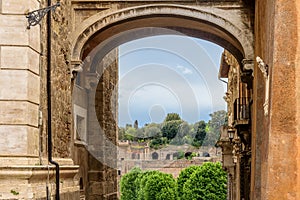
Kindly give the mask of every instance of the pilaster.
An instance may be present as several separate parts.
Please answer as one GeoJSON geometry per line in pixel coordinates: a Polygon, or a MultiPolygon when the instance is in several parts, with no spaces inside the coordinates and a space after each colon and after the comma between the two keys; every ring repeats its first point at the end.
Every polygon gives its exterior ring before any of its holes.
{"type": "Polygon", "coordinates": [[[12,0],[2,0],[0,3],[0,75],[0,107],[6,109],[1,109],[0,114],[0,156],[1,166],[12,164],[8,162],[7,157],[14,157],[14,164],[19,165],[23,165],[24,157],[28,160],[33,159],[37,162],[39,153],[39,126],[38,122],[39,114],[40,92],[40,47],[40,27],[38,26],[27,29],[27,21],[24,14],[30,10],[38,9],[40,5],[39,1],[35,0],[24,1],[12,0]]]}

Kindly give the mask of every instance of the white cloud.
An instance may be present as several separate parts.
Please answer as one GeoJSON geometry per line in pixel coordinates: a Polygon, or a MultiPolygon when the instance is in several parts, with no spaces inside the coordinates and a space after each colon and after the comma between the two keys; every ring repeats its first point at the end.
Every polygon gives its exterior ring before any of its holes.
{"type": "Polygon", "coordinates": [[[177,68],[180,69],[183,74],[193,74],[192,69],[191,71],[188,67],[180,66],[182,65],[177,65],[177,68]]]}

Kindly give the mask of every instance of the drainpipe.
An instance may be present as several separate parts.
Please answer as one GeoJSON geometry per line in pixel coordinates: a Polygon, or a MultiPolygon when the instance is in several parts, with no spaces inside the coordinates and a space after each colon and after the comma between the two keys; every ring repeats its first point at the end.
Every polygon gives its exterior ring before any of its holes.
{"type": "MultiPolygon", "coordinates": [[[[48,120],[47,124],[48,140],[48,160],[51,164],[55,165],[56,171],[56,194],[55,199],[58,200],[60,199],[60,189],[59,164],[52,159],[52,145],[53,147],[52,140],[52,123],[51,100],[51,13],[52,11],[50,10],[47,16],[47,93],[48,113],[48,120]]],[[[51,0],[48,0],[48,6],[51,6],[51,0]]]]}

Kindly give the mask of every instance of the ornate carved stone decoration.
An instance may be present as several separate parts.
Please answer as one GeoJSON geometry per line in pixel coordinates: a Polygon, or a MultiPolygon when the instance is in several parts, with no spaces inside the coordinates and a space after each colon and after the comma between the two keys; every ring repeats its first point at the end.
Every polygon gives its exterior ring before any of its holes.
{"type": "Polygon", "coordinates": [[[247,88],[250,89],[252,88],[253,77],[253,73],[254,67],[253,60],[247,59],[243,59],[242,61],[243,69],[241,73],[241,80],[242,82],[247,84],[247,88]]]}
{"type": "Polygon", "coordinates": [[[252,70],[253,71],[254,70],[254,66],[253,61],[252,59],[243,59],[242,62],[244,71],[245,70],[252,70]]]}
{"type": "Polygon", "coordinates": [[[264,115],[267,116],[268,114],[269,98],[269,74],[268,65],[265,64],[263,60],[259,57],[256,57],[256,60],[258,64],[259,69],[260,69],[263,74],[265,81],[265,101],[263,105],[264,111],[264,115]]]}
{"type": "Polygon", "coordinates": [[[263,74],[265,79],[268,79],[268,65],[265,64],[262,59],[258,56],[257,55],[256,60],[258,64],[259,69],[260,69],[263,74]]]}
{"type": "Polygon", "coordinates": [[[80,61],[72,61],[71,64],[70,72],[71,76],[71,79],[74,79],[76,76],[78,72],[82,72],[83,70],[83,66],[84,62],[80,61]]]}

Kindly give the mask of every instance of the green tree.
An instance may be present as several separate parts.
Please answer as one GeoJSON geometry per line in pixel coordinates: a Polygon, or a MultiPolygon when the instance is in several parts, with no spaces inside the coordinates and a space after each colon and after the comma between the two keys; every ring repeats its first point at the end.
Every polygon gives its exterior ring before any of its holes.
{"type": "Polygon", "coordinates": [[[179,126],[176,136],[170,141],[170,144],[178,145],[182,145],[188,142],[186,135],[187,136],[188,136],[190,131],[190,127],[188,123],[184,121],[183,120],[179,126]]]}
{"type": "Polygon", "coordinates": [[[206,136],[206,125],[205,121],[201,120],[203,121],[200,121],[196,123],[195,122],[194,129],[195,133],[195,137],[192,143],[193,146],[198,147],[202,146],[204,140],[206,136]]]}
{"type": "Polygon", "coordinates": [[[125,132],[125,137],[124,138],[131,141],[137,140],[136,136],[137,130],[136,129],[132,127],[128,127],[125,132]]]}
{"type": "Polygon", "coordinates": [[[220,136],[220,132],[221,126],[229,124],[228,123],[228,119],[227,112],[223,110],[219,110],[221,111],[212,112],[214,113],[210,114],[210,119],[207,125],[207,138],[204,144],[206,146],[215,146],[215,144],[219,138],[220,136]]]}
{"type": "Polygon", "coordinates": [[[118,129],[118,140],[124,140],[125,138],[125,128],[121,127],[118,129]]]}
{"type": "Polygon", "coordinates": [[[173,120],[171,121],[167,121],[163,123],[161,131],[162,132],[162,136],[168,138],[168,140],[170,140],[174,138],[177,134],[179,131],[180,124],[183,122],[180,120],[173,120]]]}
{"type": "Polygon", "coordinates": [[[181,120],[180,116],[178,115],[180,114],[174,113],[168,113],[164,121],[165,122],[172,121],[181,120]]]}
{"type": "Polygon", "coordinates": [[[137,129],[138,129],[138,120],[135,120],[134,124],[134,128],[137,129]]]}
{"type": "Polygon", "coordinates": [[[144,128],[137,128],[139,129],[135,129],[137,130],[136,133],[135,137],[138,139],[144,139],[145,137],[145,133],[144,128]]]}
{"type": "Polygon", "coordinates": [[[130,200],[137,199],[138,197],[138,185],[134,184],[136,183],[136,180],[142,172],[141,169],[137,168],[133,168],[131,171],[123,176],[122,176],[120,184],[121,186],[121,200],[130,200]]]}
{"type": "Polygon", "coordinates": [[[151,148],[158,149],[164,145],[166,145],[168,143],[168,139],[165,137],[157,137],[159,138],[155,138],[151,140],[150,145],[151,148]]]}
{"type": "Polygon", "coordinates": [[[200,168],[195,170],[191,175],[189,179],[184,183],[183,190],[182,199],[187,200],[206,200],[210,199],[215,200],[226,200],[226,196],[227,188],[226,190],[227,177],[226,172],[222,168],[220,163],[216,163],[206,162],[200,168]]]}
{"type": "Polygon", "coordinates": [[[160,137],[162,136],[161,134],[161,130],[159,124],[151,123],[152,124],[147,124],[149,125],[145,126],[145,137],[150,138],[160,137]]]}
{"type": "Polygon", "coordinates": [[[193,166],[190,166],[182,170],[179,175],[177,179],[177,192],[179,199],[182,199],[183,191],[184,184],[186,183],[186,182],[191,176],[194,172],[200,168],[200,166],[196,166],[192,165],[193,166]]]}
{"type": "Polygon", "coordinates": [[[144,175],[142,179],[140,182],[140,190],[138,199],[143,200],[176,200],[177,198],[176,186],[176,182],[172,175],[163,173],[158,171],[154,171],[156,172],[148,173],[145,177],[144,175]]]}

